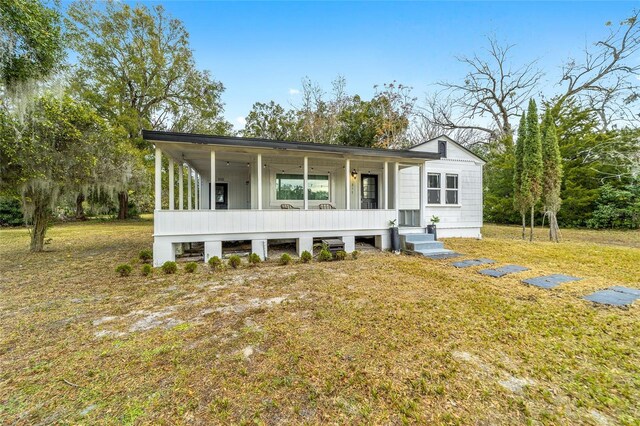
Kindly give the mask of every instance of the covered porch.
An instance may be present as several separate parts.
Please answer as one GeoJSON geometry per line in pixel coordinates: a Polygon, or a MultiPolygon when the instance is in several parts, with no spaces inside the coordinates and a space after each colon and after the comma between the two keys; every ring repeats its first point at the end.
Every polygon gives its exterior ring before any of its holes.
{"type": "Polygon", "coordinates": [[[432,154],[398,150],[388,150],[239,138],[178,134],[163,132],[145,132],[145,138],[155,144],[154,265],[174,259],[177,245],[192,242],[204,242],[204,259],[222,255],[222,242],[248,240],[252,241],[252,250],[263,259],[268,256],[268,240],[292,239],[296,241],[298,254],[305,250],[312,251],[313,239],[331,237],[343,239],[346,252],[354,249],[355,237],[374,236],[378,249],[390,248],[389,229],[390,222],[424,228],[424,211],[426,187],[425,160],[437,158],[432,154]],[[420,192],[420,210],[400,210],[401,170],[406,167],[418,167],[419,175],[414,187],[420,192]]]}

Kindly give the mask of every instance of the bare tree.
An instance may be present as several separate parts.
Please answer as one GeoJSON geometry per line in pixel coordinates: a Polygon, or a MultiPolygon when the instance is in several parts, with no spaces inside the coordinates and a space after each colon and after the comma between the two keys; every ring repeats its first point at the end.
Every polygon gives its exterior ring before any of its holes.
{"type": "MultiPolygon", "coordinates": [[[[633,109],[640,97],[640,87],[636,82],[636,77],[640,72],[640,63],[637,59],[637,55],[640,51],[640,28],[638,21],[640,10],[635,10],[630,17],[622,21],[615,28],[611,28],[606,38],[593,44],[592,48],[584,48],[584,58],[580,61],[571,58],[563,67],[559,85],[564,87],[563,93],[553,100],[552,105],[554,113],[558,113],[567,101],[574,100],[597,113],[601,121],[602,130],[606,130],[616,121],[628,122],[637,120],[639,116],[633,109]]],[[[612,27],[612,23],[608,21],[607,26],[612,27]]]]}
{"type": "Polygon", "coordinates": [[[488,37],[489,45],[485,56],[459,57],[458,61],[467,66],[469,70],[462,83],[444,82],[437,83],[441,90],[428,97],[422,111],[422,117],[435,127],[448,131],[465,130],[481,134],[482,138],[475,138],[477,143],[481,140],[485,142],[494,141],[513,134],[511,119],[520,115],[523,103],[530,98],[543,74],[536,68],[536,60],[517,67],[512,67],[509,56],[514,45],[501,46],[493,37],[488,37]]]}

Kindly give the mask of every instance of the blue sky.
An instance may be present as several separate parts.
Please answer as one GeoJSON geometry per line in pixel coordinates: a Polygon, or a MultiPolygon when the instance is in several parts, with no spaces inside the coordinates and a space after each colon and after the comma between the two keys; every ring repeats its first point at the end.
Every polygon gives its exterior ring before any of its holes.
{"type": "Polygon", "coordinates": [[[627,17],[634,8],[640,7],[640,2],[326,2],[247,2],[163,1],[163,5],[173,16],[182,20],[189,31],[198,66],[212,71],[213,75],[225,85],[225,116],[238,128],[254,102],[273,100],[285,106],[298,102],[301,78],[307,76],[329,90],[331,80],[339,74],[347,78],[347,92],[369,98],[373,92],[373,86],[394,80],[414,87],[415,96],[423,97],[425,92],[434,90],[434,82],[445,79],[460,80],[465,73],[454,56],[472,55],[486,47],[486,35],[493,34],[501,41],[516,45],[513,57],[516,64],[536,58],[548,77],[545,91],[551,92],[561,64],[570,56],[579,56],[584,46],[606,35],[605,21],[617,22],[627,17]]]}

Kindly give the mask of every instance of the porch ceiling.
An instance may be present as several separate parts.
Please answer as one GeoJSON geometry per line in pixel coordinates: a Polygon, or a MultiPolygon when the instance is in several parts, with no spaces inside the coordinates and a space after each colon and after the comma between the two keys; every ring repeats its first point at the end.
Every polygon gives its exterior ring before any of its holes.
{"type": "Polygon", "coordinates": [[[177,161],[184,161],[203,174],[210,169],[208,152],[215,148],[217,160],[241,163],[253,163],[256,154],[260,153],[266,156],[278,156],[301,157],[308,156],[311,162],[313,158],[336,159],[358,159],[366,161],[395,161],[412,164],[419,164],[427,160],[440,159],[439,154],[435,153],[406,150],[397,150],[379,149],[300,142],[276,141],[263,139],[205,135],[152,131],[144,130],[143,135],[144,139],[158,146],[165,154],[170,156],[177,161]]]}

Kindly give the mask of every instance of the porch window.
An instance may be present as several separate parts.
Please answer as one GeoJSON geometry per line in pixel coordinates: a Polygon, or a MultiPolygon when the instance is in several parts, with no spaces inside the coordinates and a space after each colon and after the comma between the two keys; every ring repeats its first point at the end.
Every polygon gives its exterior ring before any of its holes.
{"type": "Polygon", "coordinates": [[[459,192],[458,183],[458,174],[446,174],[446,204],[458,204],[458,190],[459,192]]]}
{"type": "MultiPolygon", "coordinates": [[[[304,182],[302,174],[276,174],[276,199],[282,201],[303,200],[304,182]]],[[[329,201],[329,175],[308,175],[308,200],[314,200],[329,201]]]]}
{"type": "Polygon", "coordinates": [[[427,180],[427,204],[441,204],[441,191],[440,174],[432,173],[428,173],[427,180]]]}

